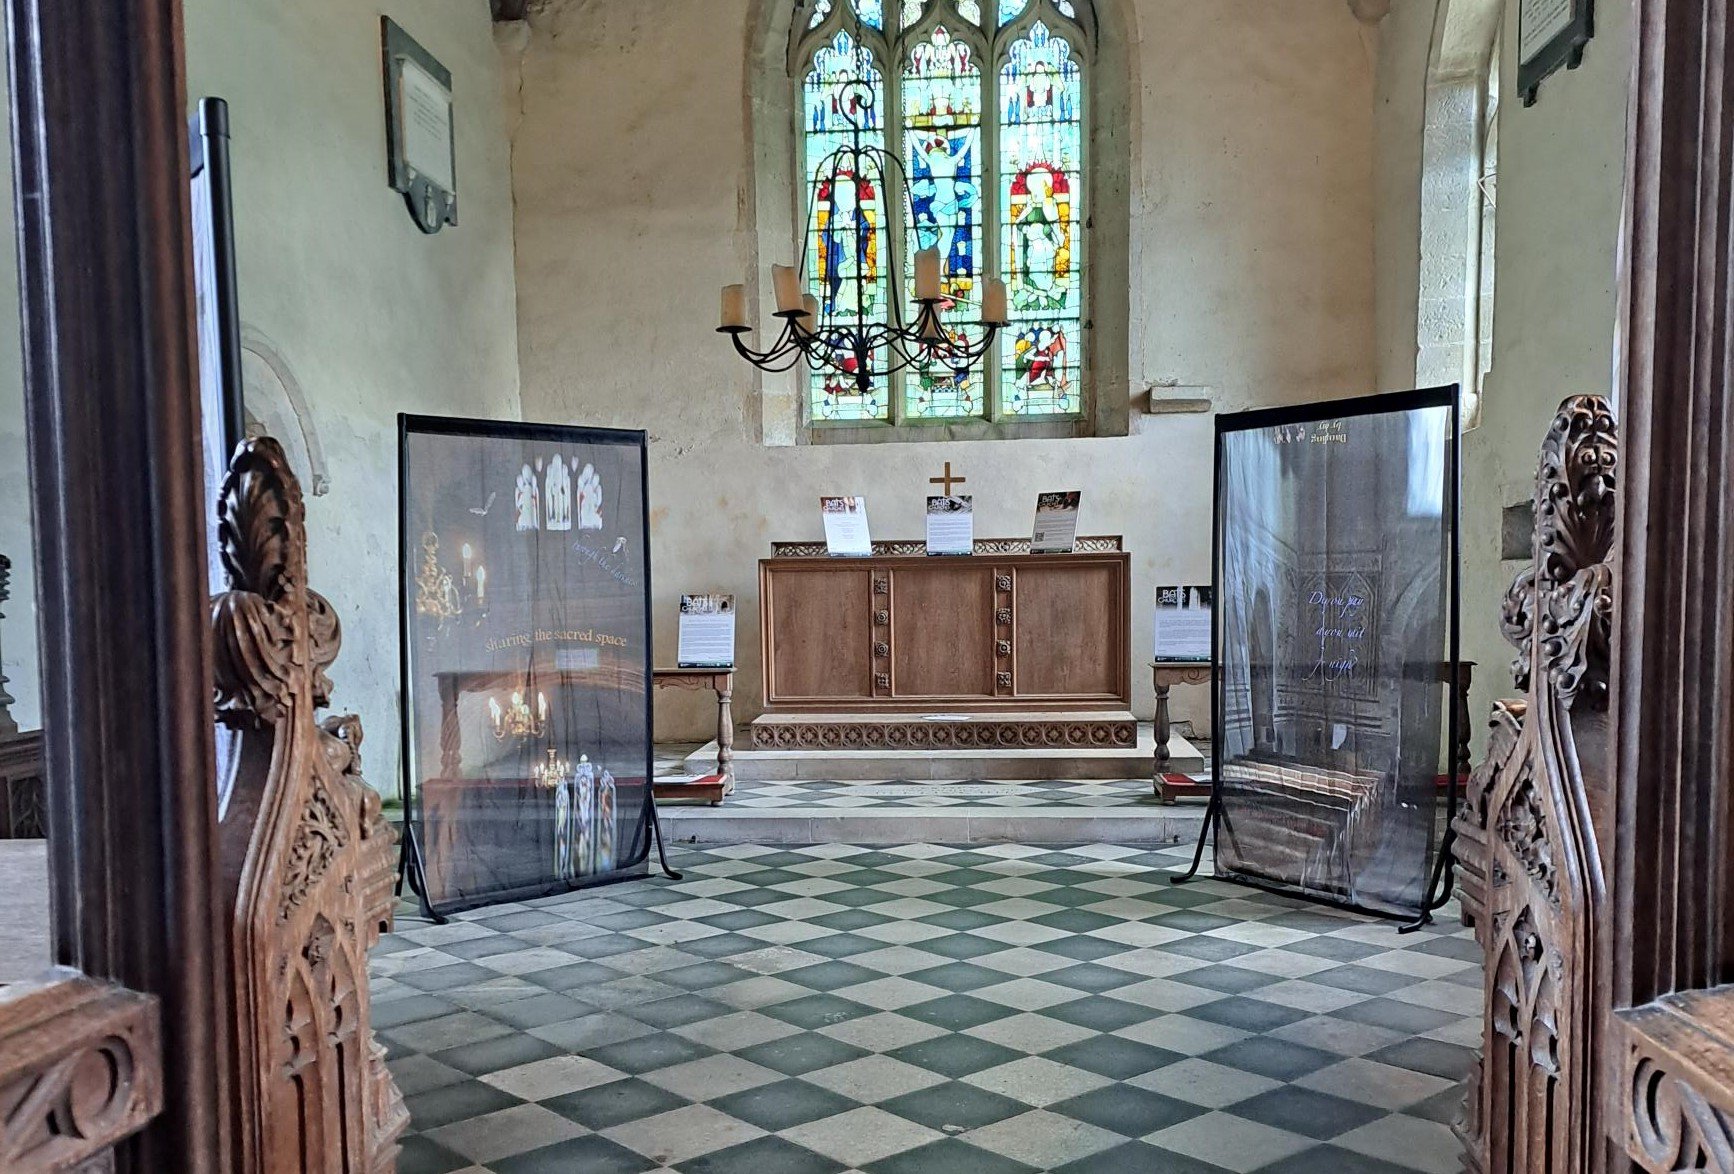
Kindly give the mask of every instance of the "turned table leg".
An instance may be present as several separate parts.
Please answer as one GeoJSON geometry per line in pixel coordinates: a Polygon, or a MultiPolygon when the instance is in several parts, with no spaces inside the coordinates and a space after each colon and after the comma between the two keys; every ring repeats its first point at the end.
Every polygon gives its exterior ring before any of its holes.
{"type": "Polygon", "coordinates": [[[718,772],[724,780],[725,793],[733,791],[734,728],[732,718],[732,685],[725,685],[717,690],[718,702],[718,753],[717,762],[718,772]]]}
{"type": "Polygon", "coordinates": [[[1153,779],[1156,796],[1165,803],[1175,802],[1167,793],[1165,774],[1171,756],[1168,745],[1171,734],[1171,721],[1169,704],[1171,688],[1169,684],[1158,681],[1154,686],[1156,700],[1155,705],[1154,732],[1156,745],[1154,755],[1154,774],[1153,779]]]}

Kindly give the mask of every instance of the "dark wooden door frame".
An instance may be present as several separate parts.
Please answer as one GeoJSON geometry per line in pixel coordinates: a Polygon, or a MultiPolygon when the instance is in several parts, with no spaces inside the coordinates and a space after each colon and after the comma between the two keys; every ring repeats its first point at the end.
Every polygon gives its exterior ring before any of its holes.
{"type": "Polygon", "coordinates": [[[213,1174],[234,1168],[229,1101],[234,1048],[222,972],[229,952],[218,894],[207,589],[189,238],[188,150],[179,0],[5,0],[12,86],[27,410],[40,581],[44,727],[50,784],[51,882],[56,962],[160,1000],[163,1112],[115,1150],[119,1171],[213,1174]]]}
{"type": "Polygon", "coordinates": [[[1603,1068],[1605,1119],[1621,1168],[1734,1170],[1734,988],[1713,989],[1734,979],[1734,575],[1734,397],[1730,391],[1730,256],[1734,246],[1734,23],[1721,0],[1637,0],[1629,150],[1622,336],[1623,519],[1615,659],[1616,821],[1611,949],[1612,1003],[1603,1068]]]}

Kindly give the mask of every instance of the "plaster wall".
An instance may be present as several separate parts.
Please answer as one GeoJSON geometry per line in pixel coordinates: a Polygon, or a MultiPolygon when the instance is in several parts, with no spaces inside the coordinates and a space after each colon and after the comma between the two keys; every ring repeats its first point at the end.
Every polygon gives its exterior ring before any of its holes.
{"type": "Polygon", "coordinates": [[[185,0],[189,100],[218,95],[230,102],[241,316],[284,358],[304,392],[330,467],[330,492],[307,500],[311,585],[331,600],[343,624],[344,649],[332,671],[337,712],[358,712],[368,733],[364,766],[370,782],[389,795],[397,788],[399,699],[395,416],[401,411],[515,419],[519,412],[511,189],[499,66],[487,5],[476,0],[396,0],[359,5],[342,0],[185,0]],[[380,25],[383,10],[453,72],[460,223],[430,237],[419,230],[387,180],[380,25]]]}
{"type": "MultiPolygon", "coordinates": [[[[764,410],[776,397],[714,332],[718,288],[793,257],[793,237],[760,232],[762,201],[789,201],[753,162],[767,135],[787,135],[790,81],[754,63],[779,58],[787,21],[766,23],[753,0],[550,0],[507,58],[512,111],[520,356],[527,419],[649,429],[658,660],[672,662],[677,597],[682,591],[732,591],[742,602],[737,714],[749,719],[760,709],[756,562],[775,540],[819,538],[818,496],[864,492],[876,536],[921,537],[928,480],[949,459],[975,497],[978,536],[1027,534],[1038,490],[1081,488],[1084,532],[1123,534],[1134,557],[1135,708],[1153,708],[1146,670],[1153,590],[1160,583],[1209,581],[1212,427],[1209,415],[1144,416],[1141,392],[1159,380],[1209,388],[1219,410],[1365,393],[1375,382],[1373,283],[1373,80],[1376,37],[1338,0],[1097,0],[1104,28],[1104,84],[1123,88],[1130,145],[1130,227],[1122,240],[1097,235],[1096,248],[1125,250],[1130,265],[1129,434],[1101,437],[807,446],[779,444],[764,410]]],[[[709,737],[714,710],[700,697],[664,694],[658,701],[658,737],[709,737]]],[[[1176,716],[1208,723],[1204,691],[1176,691],[1176,716]]]]}
{"type": "MultiPolygon", "coordinates": [[[[1482,423],[1465,434],[1463,446],[1463,655],[1478,663],[1471,712],[1477,757],[1484,745],[1485,718],[1493,699],[1511,695],[1511,649],[1498,631],[1499,602],[1526,560],[1501,560],[1501,511],[1532,499],[1539,444],[1561,399],[1577,393],[1613,394],[1614,342],[1617,324],[1617,270],[1631,55],[1632,0],[1597,0],[1596,34],[1579,69],[1557,72],[1542,84],[1537,105],[1525,108],[1516,92],[1516,4],[1506,5],[1500,94],[1496,274],[1492,367],[1486,379],[1482,423]]],[[[1377,159],[1381,192],[1378,273],[1380,320],[1381,380],[1394,387],[1415,364],[1419,332],[1413,304],[1421,286],[1419,218],[1423,188],[1419,145],[1427,83],[1427,49],[1439,0],[1398,0],[1381,27],[1381,132],[1377,159]]]]}
{"type": "Polygon", "coordinates": [[[1617,281],[1632,45],[1632,0],[1598,0],[1595,33],[1580,69],[1556,73],[1542,84],[1537,105],[1525,109],[1515,91],[1516,5],[1509,5],[1503,37],[1494,357],[1487,381],[1482,425],[1464,438],[1464,655],[1480,663],[1474,709],[1478,724],[1495,697],[1511,695],[1510,648],[1497,631],[1500,602],[1523,561],[1500,561],[1500,516],[1504,506],[1531,501],[1540,442],[1562,398],[1578,393],[1613,395],[1618,305],[1617,281]]]}

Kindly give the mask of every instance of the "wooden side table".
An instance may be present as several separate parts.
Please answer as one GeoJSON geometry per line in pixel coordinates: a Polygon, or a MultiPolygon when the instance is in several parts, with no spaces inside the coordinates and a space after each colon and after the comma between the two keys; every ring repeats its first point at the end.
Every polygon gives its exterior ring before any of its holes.
{"type": "Polygon", "coordinates": [[[717,764],[718,782],[711,784],[681,784],[678,790],[670,787],[666,794],[658,791],[657,798],[671,797],[707,799],[714,805],[734,790],[734,775],[732,763],[734,754],[734,726],[732,716],[732,696],[734,668],[654,668],[653,679],[656,688],[673,688],[685,690],[714,690],[718,701],[717,738],[718,747],[717,764]]]}
{"type": "Polygon", "coordinates": [[[1152,661],[1151,665],[1156,700],[1154,730],[1156,744],[1154,759],[1153,783],[1157,798],[1166,803],[1173,803],[1176,797],[1165,777],[1170,756],[1168,743],[1171,736],[1170,691],[1175,684],[1207,684],[1212,678],[1211,662],[1152,661]]]}

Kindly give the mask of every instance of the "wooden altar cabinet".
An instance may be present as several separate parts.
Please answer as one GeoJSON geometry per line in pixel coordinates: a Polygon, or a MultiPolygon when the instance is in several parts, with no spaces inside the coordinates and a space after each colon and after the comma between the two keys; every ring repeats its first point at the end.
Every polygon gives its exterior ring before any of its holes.
{"type": "Polygon", "coordinates": [[[928,557],[905,544],[883,544],[868,559],[782,554],[759,563],[765,716],[752,727],[755,748],[963,749],[972,747],[1097,748],[1136,746],[1137,729],[1130,712],[1130,559],[1111,538],[1093,543],[1105,547],[1067,555],[1031,555],[1005,540],[980,542],[973,557],[928,557]]]}

